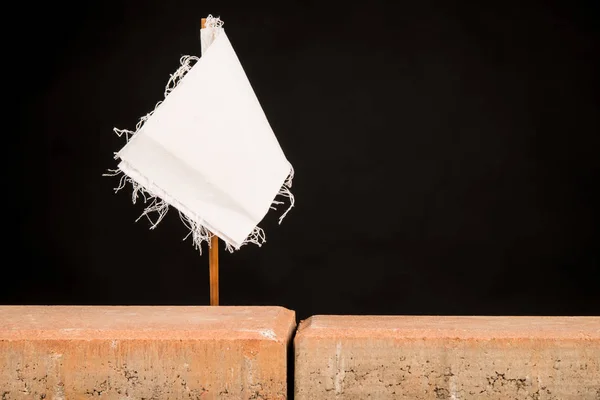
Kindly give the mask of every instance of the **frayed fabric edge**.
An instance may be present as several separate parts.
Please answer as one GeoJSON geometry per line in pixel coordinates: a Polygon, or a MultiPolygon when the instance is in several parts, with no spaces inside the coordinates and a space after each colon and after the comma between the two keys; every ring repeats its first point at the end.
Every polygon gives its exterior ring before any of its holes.
{"type": "MultiPolygon", "coordinates": [[[[144,204],[148,204],[135,222],[145,217],[149,220],[151,230],[156,228],[168,212],[170,204],[177,209],[181,220],[190,231],[183,239],[184,241],[191,236],[193,245],[202,255],[202,242],[206,242],[209,248],[211,247],[211,239],[214,235],[208,227],[205,221],[198,216],[189,217],[194,214],[187,210],[187,214],[181,211],[185,207],[136,171],[136,175],[145,181],[145,186],[127,175],[122,169],[110,169],[102,176],[115,177],[120,177],[119,185],[114,189],[116,194],[130,183],[132,188],[132,203],[135,204],[139,197],[143,198],[144,204]],[[155,214],[155,220],[151,216],[155,214]]],[[[295,200],[291,190],[294,173],[294,168],[290,164],[290,172],[271,205],[271,209],[276,210],[278,205],[285,203],[276,199],[280,196],[289,200],[289,206],[282,214],[279,219],[279,225],[294,206],[295,200]]],[[[165,99],[171,93],[199,58],[194,56],[183,56],[180,60],[180,67],[171,75],[164,92],[165,99]]],[[[221,238],[225,245],[226,250],[232,253],[247,244],[254,244],[260,247],[266,242],[266,236],[262,228],[256,226],[238,248],[225,239],[221,238]]],[[[120,137],[124,136],[127,144],[133,136],[139,132],[147,120],[156,110],[163,101],[159,101],[151,112],[140,118],[134,131],[123,129],[113,128],[114,133],[120,137]]],[[[121,161],[129,170],[134,171],[132,166],[122,160],[121,161]]],[[[114,158],[119,159],[118,153],[114,153],[114,158]]]]}
{"type": "Polygon", "coordinates": [[[279,224],[281,224],[283,220],[290,210],[294,207],[295,201],[294,195],[291,191],[294,175],[294,168],[290,164],[290,172],[288,176],[280,189],[277,194],[276,197],[271,206],[271,209],[277,210],[277,206],[286,203],[282,201],[275,200],[280,196],[288,199],[290,205],[282,214],[279,219],[279,224]]]}

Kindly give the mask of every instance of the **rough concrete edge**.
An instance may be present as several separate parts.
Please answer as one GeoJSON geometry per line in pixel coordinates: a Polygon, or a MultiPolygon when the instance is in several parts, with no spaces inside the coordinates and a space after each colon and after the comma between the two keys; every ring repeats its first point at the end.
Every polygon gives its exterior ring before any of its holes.
{"type": "Polygon", "coordinates": [[[508,340],[524,338],[542,340],[582,340],[595,343],[600,341],[600,316],[512,316],[508,315],[494,316],[480,315],[468,316],[446,315],[314,315],[300,322],[295,339],[295,346],[307,338],[333,338],[345,334],[349,337],[360,338],[379,336],[388,336],[391,331],[399,337],[406,339],[432,339],[475,340],[508,340]],[[335,318],[341,317],[382,319],[393,318],[401,319],[422,318],[438,319],[442,321],[450,319],[457,319],[457,325],[452,327],[442,324],[438,327],[425,329],[416,327],[415,329],[406,326],[390,327],[373,326],[365,327],[344,325],[334,326],[319,326],[319,322],[330,317],[335,318]],[[521,334],[516,331],[504,330],[500,327],[487,325],[485,330],[476,329],[472,326],[461,326],[459,320],[463,318],[467,321],[476,318],[486,323],[485,319],[491,320],[530,319],[540,322],[552,322],[556,320],[572,320],[568,330],[538,329],[533,336],[531,331],[521,334]],[[599,328],[590,330],[585,326],[575,323],[583,321],[596,323],[599,328]]]}
{"type": "Polygon", "coordinates": [[[294,369],[293,376],[289,380],[289,384],[293,384],[292,398],[299,398],[299,390],[300,386],[298,380],[300,379],[299,375],[300,371],[297,367],[302,364],[299,361],[301,352],[297,351],[301,348],[306,337],[306,331],[309,330],[313,322],[314,318],[319,316],[312,316],[308,318],[299,322],[295,334],[292,347],[293,355],[293,363],[294,369]]]}
{"type": "MultiPolygon", "coordinates": [[[[167,340],[189,340],[216,339],[212,334],[217,330],[210,330],[211,334],[205,335],[198,331],[190,335],[191,330],[170,329],[166,330],[153,330],[147,333],[142,329],[134,331],[118,331],[110,330],[105,332],[87,328],[67,329],[26,329],[15,331],[3,331],[0,326],[0,342],[5,342],[63,340],[88,341],[99,340],[153,340],[158,341],[167,340]],[[61,332],[57,336],[56,332],[61,332]]],[[[279,310],[273,320],[276,329],[238,329],[233,331],[239,335],[227,335],[217,339],[222,340],[263,340],[288,344],[295,333],[296,325],[295,311],[279,306],[264,306],[279,310]],[[284,327],[278,326],[284,323],[284,327]]],[[[222,306],[231,308],[258,307],[262,306],[222,306]]],[[[83,306],[87,307],[113,307],[111,306],[83,306]]],[[[139,307],[137,306],[115,306],[119,307],[139,307]]],[[[70,307],[61,305],[57,307],[70,307]]],[[[50,308],[55,306],[43,306],[50,308]]]]}
{"type": "MultiPolygon", "coordinates": [[[[274,332],[274,337],[269,337],[269,339],[285,343],[289,345],[292,338],[296,330],[297,325],[296,320],[296,314],[294,310],[291,310],[281,306],[272,306],[279,308],[280,311],[276,319],[284,323],[288,326],[286,330],[278,332],[274,332]]],[[[263,336],[268,337],[264,335],[264,333],[263,336]]]]}
{"type": "Polygon", "coordinates": [[[322,316],[316,315],[315,316],[311,316],[308,318],[299,322],[298,325],[296,332],[295,339],[294,337],[295,342],[302,340],[306,334],[305,330],[306,331],[310,329],[313,323],[314,319],[321,317],[322,316]]]}

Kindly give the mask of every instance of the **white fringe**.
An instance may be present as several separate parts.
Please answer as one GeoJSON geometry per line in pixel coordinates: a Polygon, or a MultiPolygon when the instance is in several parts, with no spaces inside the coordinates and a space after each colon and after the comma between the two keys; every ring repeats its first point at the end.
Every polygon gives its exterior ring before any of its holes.
{"type": "MultiPolygon", "coordinates": [[[[178,204],[176,200],[169,197],[167,193],[157,188],[153,183],[149,182],[144,186],[123,173],[120,169],[110,169],[103,176],[120,176],[119,185],[114,189],[116,193],[122,189],[129,183],[132,187],[132,203],[136,204],[139,195],[143,198],[144,204],[148,204],[141,215],[137,218],[136,222],[145,216],[149,221],[151,230],[156,228],[168,212],[169,204],[163,199],[168,199],[171,204],[178,204]]],[[[193,246],[202,254],[202,242],[207,242],[210,249],[213,234],[202,223],[200,217],[193,219],[178,210],[180,218],[189,231],[183,240],[191,236],[193,246]]],[[[180,60],[180,67],[171,75],[164,92],[165,99],[174,89],[199,58],[194,56],[183,56],[180,60]]],[[[279,225],[293,207],[295,201],[291,190],[294,173],[293,167],[291,167],[290,173],[277,195],[289,199],[290,205],[286,211],[279,217],[279,225]]],[[[137,123],[134,131],[123,129],[113,128],[114,133],[120,137],[124,135],[127,142],[140,131],[144,124],[163,101],[159,101],[151,112],[142,117],[137,123]]],[[[267,241],[263,228],[256,226],[240,247],[247,244],[254,244],[260,247],[267,241]]],[[[206,22],[206,27],[217,28],[222,27],[223,23],[219,18],[215,18],[209,15],[206,22]]],[[[236,248],[224,239],[225,249],[231,253],[240,248],[236,248]]],[[[271,208],[276,210],[276,206],[285,203],[282,201],[274,200],[271,208]]],[[[118,160],[118,155],[114,152],[114,158],[118,160]]]]}
{"type": "Polygon", "coordinates": [[[218,17],[214,17],[210,14],[209,14],[206,19],[205,24],[205,28],[222,28],[224,24],[224,22],[218,17]]]}
{"type": "MultiPolygon", "coordinates": [[[[277,196],[281,196],[289,199],[290,204],[287,210],[280,216],[279,221],[280,225],[287,214],[294,206],[295,200],[294,196],[291,191],[292,183],[294,175],[294,168],[290,165],[291,170],[289,175],[280,189],[277,196]]],[[[276,206],[285,203],[282,201],[274,200],[270,209],[277,210],[276,206]]]]}

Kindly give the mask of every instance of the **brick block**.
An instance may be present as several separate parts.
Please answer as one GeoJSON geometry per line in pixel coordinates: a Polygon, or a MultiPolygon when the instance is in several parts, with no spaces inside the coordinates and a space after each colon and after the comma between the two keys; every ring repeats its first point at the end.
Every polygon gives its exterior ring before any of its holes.
{"type": "Polygon", "coordinates": [[[459,399],[600,400],[600,317],[446,317],[424,316],[314,316],[300,324],[294,343],[295,351],[295,400],[354,399],[459,399]]]}
{"type": "Polygon", "coordinates": [[[106,306],[0,306],[0,399],[70,400],[75,399],[201,399],[286,399],[287,347],[295,326],[295,312],[280,307],[106,306]]]}

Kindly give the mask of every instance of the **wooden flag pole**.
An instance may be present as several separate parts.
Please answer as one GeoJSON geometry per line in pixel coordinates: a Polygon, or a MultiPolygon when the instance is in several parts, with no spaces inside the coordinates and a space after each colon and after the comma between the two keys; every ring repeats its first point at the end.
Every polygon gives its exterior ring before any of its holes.
{"type": "MultiPolygon", "coordinates": [[[[209,274],[210,296],[210,306],[219,306],[219,264],[218,251],[219,241],[217,236],[213,234],[210,240],[209,253],[209,274]]],[[[201,29],[205,28],[206,18],[201,18],[201,29]]]]}
{"type": "Polygon", "coordinates": [[[211,238],[211,244],[209,250],[209,269],[210,291],[210,306],[219,306],[219,270],[218,249],[219,241],[217,236],[214,234],[211,238]]]}

